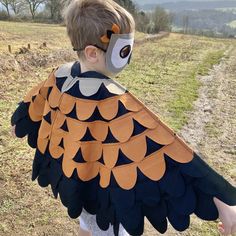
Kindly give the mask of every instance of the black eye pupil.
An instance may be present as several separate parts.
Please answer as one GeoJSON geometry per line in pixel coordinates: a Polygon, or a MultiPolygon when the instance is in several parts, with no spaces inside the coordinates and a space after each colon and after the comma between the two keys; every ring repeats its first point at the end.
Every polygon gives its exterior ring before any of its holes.
{"type": "Polygon", "coordinates": [[[130,54],[131,50],[131,46],[129,45],[127,45],[121,49],[120,53],[120,57],[124,59],[125,58],[130,54]]]}

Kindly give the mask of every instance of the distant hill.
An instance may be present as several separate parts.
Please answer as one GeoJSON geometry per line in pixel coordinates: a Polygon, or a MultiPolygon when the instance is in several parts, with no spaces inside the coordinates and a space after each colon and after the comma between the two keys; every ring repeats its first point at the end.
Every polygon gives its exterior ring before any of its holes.
{"type": "Polygon", "coordinates": [[[159,5],[166,9],[173,11],[177,11],[188,10],[192,9],[193,10],[211,9],[222,8],[236,8],[236,1],[234,0],[229,1],[217,0],[208,1],[200,0],[202,1],[191,0],[185,1],[181,0],[144,0],[136,0],[135,2],[137,3],[140,9],[148,11],[148,10],[152,10],[157,5],[159,5]]]}
{"type": "MultiPolygon", "coordinates": [[[[157,4],[171,2],[178,2],[185,1],[183,0],[132,0],[138,4],[142,5],[151,4],[157,4]]],[[[193,1],[195,1],[197,0],[184,0],[186,1],[191,1],[189,2],[193,1]]],[[[210,0],[213,1],[219,1],[217,0],[210,0]]],[[[206,1],[208,0],[204,0],[206,1]]]]}
{"type": "MultiPolygon", "coordinates": [[[[198,1],[203,2],[215,2],[224,1],[222,0],[132,0],[136,3],[140,5],[153,4],[169,3],[172,2],[200,2],[198,1]]],[[[225,0],[228,1],[230,0],[225,0]]]]}
{"type": "Polygon", "coordinates": [[[172,13],[172,24],[175,30],[180,29],[180,30],[184,28],[189,32],[200,32],[205,30],[206,31],[216,34],[220,34],[225,36],[236,35],[236,29],[234,26],[235,21],[236,17],[236,13],[228,11],[228,12],[216,10],[210,10],[188,10],[180,11],[172,13]]]}
{"type": "Polygon", "coordinates": [[[172,20],[172,31],[183,31],[191,33],[202,34],[204,33],[208,35],[222,36],[227,37],[236,35],[236,0],[172,0],[134,0],[139,6],[139,10],[149,11],[153,10],[158,5],[162,7],[171,12],[172,20]]]}

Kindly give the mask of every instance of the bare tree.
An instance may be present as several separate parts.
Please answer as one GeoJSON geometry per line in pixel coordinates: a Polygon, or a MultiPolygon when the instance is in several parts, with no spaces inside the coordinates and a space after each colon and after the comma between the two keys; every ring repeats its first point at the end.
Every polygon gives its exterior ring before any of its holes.
{"type": "Polygon", "coordinates": [[[18,15],[23,5],[23,1],[21,0],[7,0],[9,1],[9,5],[10,5],[12,10],[14,11],[15,15],[18,15]]]}
{"type": "Polygon", "coordinates": [[[36,12],[38,8],[41,4],[46,2],[46,0],[25,0],[28,4],[29,5],[29,9],[32,16],[32,19],[36,18],[35,17],[36,12]]]}
{"type": "Polygon", "coordinates": [[[170,30],[171,22],[171,18],[169,14],[162,8],[158,6],[159,7],[156,7],[152,14],[152,17],[151,17],[154,24],[154,32],[157,33],[160,31],[168,31],[170,30]]]}
{"type": "Polygon", "coordinates": [[[50,18],[55,22],[60,22],[62,19],[62,12],[64,5],[68,2],[65,0],[46,0],[46,8],[49,10],[50,14],[50,18]]]}
{"type": "Polygon", "coordinates": [[[120,5],[127,9],[131,14],[135,15],[137,11],[135,3],[131,0],[113,0],[116,2],[120,5]]]}
{"type": "Polygon", "coordinates": [[[49,9],[50,13],[50,17],[52,20],[57,21],[60,15],[61,6],[60,1],[56,0],[47,0],[46,7],[47,8],[49,9]]]}
{"type": "Polygon", "coordinates": [[[9,18],[10,18],[10,0],[0,0],[0,3],[5,7],[9,18]]]}
{"type": "Polygon", "coordinates": [[[187,34],[188,33],[189,25],[189,16],[185,15],[187,16],[183,16],[183,30],[184,34],[187,34]]]}
{"type": "Polygon", "coordinates": [[[63,18],[63,12],[64,8],[73,0],[45,0],[45,11],[47,12],[47,16],[49,14],[50,19],[54,22],[62,22],[63,18]]]}
{"type": "Polygon", "coordinates": [[[135,18],[136,22],[137,30],[142,32],[146,32],[148,31],[148,27],[150,23],[150,17],[143,11],[139,11],[141,12],[138,12],[135,18]]]}

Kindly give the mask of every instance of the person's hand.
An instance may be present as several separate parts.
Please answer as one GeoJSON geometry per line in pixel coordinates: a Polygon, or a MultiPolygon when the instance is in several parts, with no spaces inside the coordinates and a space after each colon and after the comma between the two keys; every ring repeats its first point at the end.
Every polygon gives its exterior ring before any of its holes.
{"type": "Polygon", "coordinates": [[[219,217],[221,221],[218,225],[218,228],[221,234],[225,236],[230,235],[236,234],[236,206],[230,206],[228,205],[216,198],[214,198],[214,201],[219,213],[219,217]]]}
{"type": "Polygon", "coordinates": [[[15,130],[15,126],[16,125],[12,126],[11,131],[11,135],[14,137],[16,137],[15,130]]]}

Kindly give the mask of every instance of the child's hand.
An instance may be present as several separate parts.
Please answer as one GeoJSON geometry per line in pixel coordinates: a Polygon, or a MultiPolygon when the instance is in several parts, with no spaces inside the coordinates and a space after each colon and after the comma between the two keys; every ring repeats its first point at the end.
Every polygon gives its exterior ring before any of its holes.
{"type": "Polygon", "coordinates": [[[15,138],[16,137],[15,130],[15,126],[16,125],[12,126],[11,131],[11,135],[15,138]]]}
{"type": "Polygon", "coordinates": [[[227,235],[232,235],[236,233],[236,206],[230,206],[228,205],[216,198],[214,198],[214,201],[218,210],[219,214],[219,217],[221,221],[218,225],[219,232],[226,236],[227,235]]]}

